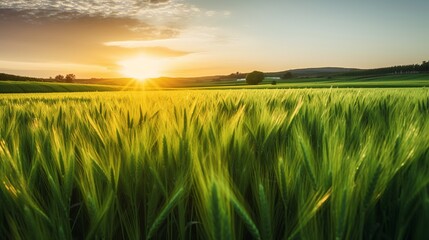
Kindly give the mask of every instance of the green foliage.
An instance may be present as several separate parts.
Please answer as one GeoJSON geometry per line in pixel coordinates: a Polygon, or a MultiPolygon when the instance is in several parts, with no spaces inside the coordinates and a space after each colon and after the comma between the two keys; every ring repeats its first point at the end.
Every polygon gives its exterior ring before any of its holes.
{"type": "Polygon", "coordinates": [[[271,227],[272,229],[272,222],[271,224],[272,219],[269,205],[265,192],[264,188],[262,184],[259,184],[258,194],[259,196],[259,201],[260,217],[261,217],[260,221],[262,237],[263,240],[268,240],[272,239],[272,232],[271,227]]]}
{"type": "Polygon", "coordinates": [[[293,78],[293,74],[290,72],[288,71],[284,73],[281,77],[283,80],[284,78],[284,80],[293,78]]]}
{"type": "Polygon", "coordinates": [[[366,76],[370,75],[391,74],[408,74],[422,72],[429,72],[429,61],[424,61],[420,64],[401,65],[388,67],[374,69],[360,70],[353,71],[346,73],[341,74],[339,75],[346,76],[366,76]]]}
{"type": "Polygon", "coordinates": [[[54,80],[55,78],[55,81],[62,82],[63,82],[65,78],[64,75],[59,75],[55,76],[54,80]]]}
{"type": "Polygon", "coordinates": [[[8,81],[0,81],[0,93],[34,93],[57,92],[72,92],[107,91],[117,91],[122,89],[122,87],[114,86],[101,85],[81,84],[56,83],[50,82],[30,82],[8,81]]]}
{"type": "Polygon", "coordinates": [[[8,74],[2,73],[0,73],[0,80],[3,81],[7,80],[10,81],[39,81],[43,79],[33,78],[35,77],[20,76],[8,74]]]}
{"type": "Polygon", "coordinates": [[[259,71],[254,71],[248,74],[247,73],[246,79],[246,83],[252,85],[256,85],[260,83],[264,80],[264,73],[259,71]]]}
{"type": "Polygon", "coordinates": [[[67,74],[64,79],[64,81],[68,83],[72,83],[76,80],[76,76],[73,74],[67,74]]]}
{"type": "Polygon", "coordinates": [[[258,90],[201,91],[155,91],[137,92],[0,95],[0,232],[3,239],[424,239],[428,236],[429,206],[429,134],[429,91],[425,89],[372,89],[258,90]]]}

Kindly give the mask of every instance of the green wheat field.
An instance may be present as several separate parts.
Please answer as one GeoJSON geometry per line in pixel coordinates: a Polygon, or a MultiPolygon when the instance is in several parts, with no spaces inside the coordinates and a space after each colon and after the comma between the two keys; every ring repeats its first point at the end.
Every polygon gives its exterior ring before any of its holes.
{"type": "Polygon", "coordinates": [[[24,94],[0,95],[0,235],[2,239],[278,239],[423,239],[428,236],[429,208],[429,89],[424,88],[404,89],[307,89],[190,90],[100,93],[24,94]]]}

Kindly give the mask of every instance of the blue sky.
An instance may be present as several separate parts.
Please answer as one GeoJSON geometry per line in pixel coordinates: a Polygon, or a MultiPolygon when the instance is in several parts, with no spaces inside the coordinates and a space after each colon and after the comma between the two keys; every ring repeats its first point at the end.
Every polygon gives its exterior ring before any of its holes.
{"type": "Polygon", "coordinates": [[[113,0],[75,1],[61,1],[43,0],[27,1],[19,0],[0,3],[0,31],[5,34],[0,35],[0,72],[42,76],[49,76],[62,71],[73,71],[83,77],[118,77],[130,72],[145,75],[190,76],[225,74],[238,71],[243,72],[254,70],[273,71],[297,68],[331,66],[369,68],[403,64],[419,63],[424,60],[429,60],[429,13],[429,1],[416,0],[406,1],[367,0],[355,1],[328,0],[324,1],[279,1],[238,0],[232,1],[172,0],[144,1],[130,0],[118,2],[113,0]]]}
{"type": "Polygon", "coordinates": [[[255,55],[264,59],[275,58],[266,67],[282,68],[284,63],[291,67],[332,66],[363,67],[376,67],[419,62],[429,57],[429,31],[427,27],[429,23],[429,1],[296,1],[254,1],[235,1],[231,3],[227,1],[216,1],[217,3],[205,1],[192,1],[198,6],[211,9],[231,11],[231,18],[212,24],[234,33],[243,41],[249,41],[257,52],[255,55]]]}

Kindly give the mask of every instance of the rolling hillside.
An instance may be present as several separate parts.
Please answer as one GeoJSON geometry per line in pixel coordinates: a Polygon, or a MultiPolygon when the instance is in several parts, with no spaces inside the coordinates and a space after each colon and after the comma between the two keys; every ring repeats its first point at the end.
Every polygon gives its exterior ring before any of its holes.
{"type": "Polygon", "coordinates": [[[119,91],[123,88],[119,86],[94,85],[90,84],[80,84],[58,83],[37,82],[23,81],[0,81],[0,93],[36,93],[59,92],[82,92],[105,91],[119,91]]]}

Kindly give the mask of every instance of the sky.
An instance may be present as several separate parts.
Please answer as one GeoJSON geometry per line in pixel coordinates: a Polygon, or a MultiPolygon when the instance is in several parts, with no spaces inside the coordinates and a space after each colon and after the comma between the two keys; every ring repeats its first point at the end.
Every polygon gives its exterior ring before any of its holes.
{"type": "Polygon", "coordinates": [[[0,2],[0,72],[39,77],[53,77],[58,74],[74,73],[78,78],[119,77],[130,77],[143,78],[164,76],[177,77],[205,76],[257,70],[266,72],[309,67],[342,67],[369,68],[418,63],[429,59],[429,1],[425,0],[266,0],[76,0],[55,1],[50,0],[8,0],[0,2]]]}

